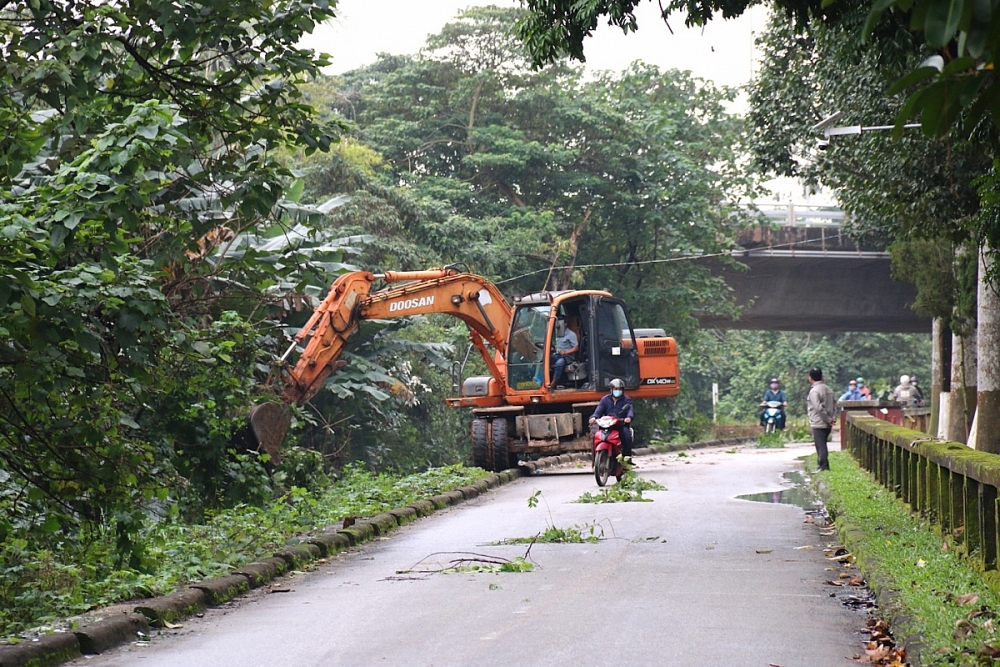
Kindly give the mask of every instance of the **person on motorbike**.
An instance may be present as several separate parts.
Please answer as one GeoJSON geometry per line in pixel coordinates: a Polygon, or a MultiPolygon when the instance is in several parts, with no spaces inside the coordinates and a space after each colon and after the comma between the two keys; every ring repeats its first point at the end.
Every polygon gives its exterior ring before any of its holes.
{"type": "Polygon", "coordinates": [[[858,377],[856,381],[858,390],[862,396],[862,400],[871,400],[871,392],[865,384],[863,377],[858,377]]]}
{"type": "Polygon", "coordinates": [[[634,409],[631,399],[624,394],[624,383],[617,378],[610,381],[610,393],[602,397],[589,421],[593,425],[599,418],[608,415],[617,417],[623,421],[614,427],[619,433],[622,445],[622,456],[627,458],[632,456],[632,432],[630,425],[634,417],[634,409]]]}
{"type": "Polygon", "coordinates": [[[865,400],[864,396],[859,389],[856,380],[849,380],[847,391],[846,391],[839,397],[838,401],[852,401],[865,400]]]}
{"type": "MultiPolygon", "coordinates": [[[[770,378],[769,387],[765,392],[760,405],[766,408],[769,402],[777,402],[781,404],[780,412],[775,424],[775,429],[782,430],[785,428],[785,409],[787,406],[787,398],[784,391],[780,389],[780,381],[776,378],[770,378]]],[[[765,418],[766,410],[761,412],[760,423],[762,427],[766,426],[765,418]]]]}

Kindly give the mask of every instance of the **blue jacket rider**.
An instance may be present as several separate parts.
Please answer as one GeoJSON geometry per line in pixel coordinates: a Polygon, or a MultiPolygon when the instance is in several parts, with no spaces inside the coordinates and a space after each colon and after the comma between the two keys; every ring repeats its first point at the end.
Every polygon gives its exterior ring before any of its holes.
{"type": "Polygon", "coordinates": [[[861,393],[855,380],[850,380],[849,382],[847,391],[839,397],[838,401],[848,401],[865,400],[865,396],[861,393]]]}
{"type": "MultiPolygon", "coordinates": [[[[775,401],[781,403],[782,408],[776,421],[776,428],[782,431],[785,427],[785,413],[784,409],[787,405],[787,398],[784,391],[780,389],[779,379],[773,377],[769,382],[769,387],[765,392],[762,401],[762,406],[767,403],[775,401]]],[[[765,427],[765,411],[761,412],[760,425],[765,427]]]]}
{"type": "Polygon", "coordinates": [[[619,432],[622,444],[622,453],[624,457],[632,457],[632,433],[629,425],[635,416],[632,402],[630,398],[624,394],[624,383],[617,378],[610,381],[610,393],[602,397],[589,421],[591,423],[604,416],[615,416],[620,418],[624,423],[615,427],[619,432]]]}

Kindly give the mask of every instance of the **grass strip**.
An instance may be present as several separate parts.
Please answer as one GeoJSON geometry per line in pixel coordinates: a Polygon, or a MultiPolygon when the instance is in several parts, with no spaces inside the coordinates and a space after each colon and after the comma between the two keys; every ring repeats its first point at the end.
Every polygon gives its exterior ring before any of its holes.
{"type": "Polygon", "coordinates": [[[29,550],[25,540],[8,540],[0,544],[0,639],[48,624],[63,626],[55,621],[117,602],[165,594],[190,581],[225,575],[245,564],[270,555],[287,544],[295,544],[300,536],[341,522],[345,517],[373,515],[473,483],[491,474],[481,469],[456,465],[405,476],[374,474],[356,466],[346,467],[336,482],[317,492],[295,487],[288,493],[262,506],[243,505],[209,513],[201,523],[190,523],[174,518],[148,523],[138,536],[143,546],[142,563],[137,567],[114,567],[114,531],[109,529],[104,537],[82,548],[68,542],[64,550],[29,550]]]}
{"type": "Polygon", "coordinates": [[[889,491],[874,481],[847,453],[835,452],[830,455],[831,471],[817,474],[828,495],[827,506],[847,547],[855,556],[862,571],[879,594],[888,593],[895,609],[881,609],[883,616],[895,618],[895,637],[919,638],[920,665],[972,665],[993,664],[993,657],[999,655],[1000,635],[996,631],[996,613],[1000,606],[1000,596],[989,588],[981,573],[957,552],[951,539],[935,533],[932,525],[914,514],[889,491]]]}

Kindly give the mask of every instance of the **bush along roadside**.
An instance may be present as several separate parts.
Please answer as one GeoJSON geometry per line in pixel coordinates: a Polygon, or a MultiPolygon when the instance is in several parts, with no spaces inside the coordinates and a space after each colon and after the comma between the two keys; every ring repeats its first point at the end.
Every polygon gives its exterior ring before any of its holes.
{"type": "Polygon", "coordinates": [[[982,575],[955,551],[951,536],[936,534],[929,523],[914,515],[888,490],[879,485],[845,453],[831,453],[831,471],[816,474],[816,485],[835,521],[842,543],[852,554],[878,598],[883,615],[891,620],[895,636],[905,647],[913,663],[928,666],[994,664],[993,659],[1000,659],[999,595],[990,589],[982,575]]]}
{"type": "Polygon", "coordinates": [[[16,540],[6,540],[0,548],[0,637],[7,637],[58,619],[125,600],[150,597],[170,592],[186,582],[231,574],[244,564],[307,541],[309,535],[349,518],[380,515],[391,509],[403,507],[421,499],[473,485],[490,474],[480,469],[451,466],[406,476],[374,474],[356,465],[344,469],[336,482],[314,492],[294,486],[277,500],[258,506],[242,505],[209,513],[202,522],[191,523],[174,516],[145,526],[138,538],[143,547],[142,560],[133,567],[113,564],[114,534],[90,546],[86,554],[76,550],[38,552],[30,550],[16,540]]]}

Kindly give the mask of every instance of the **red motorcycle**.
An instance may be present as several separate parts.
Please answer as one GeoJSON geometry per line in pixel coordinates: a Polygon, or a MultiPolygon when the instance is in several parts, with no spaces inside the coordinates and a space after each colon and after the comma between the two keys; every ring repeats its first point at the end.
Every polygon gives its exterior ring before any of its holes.
{"type": "Polygon", "coordinates": [[[617,426],[623,422],[616,416],[603,416],[596,420],[597,429],[594,434],[593,449],[594,473],[598,486],[603,487],[606,483],[609,476],[613,474],[620,482],[624,473],[624,468],[620,460],[622,449],[621,437],[617,426]]]}

